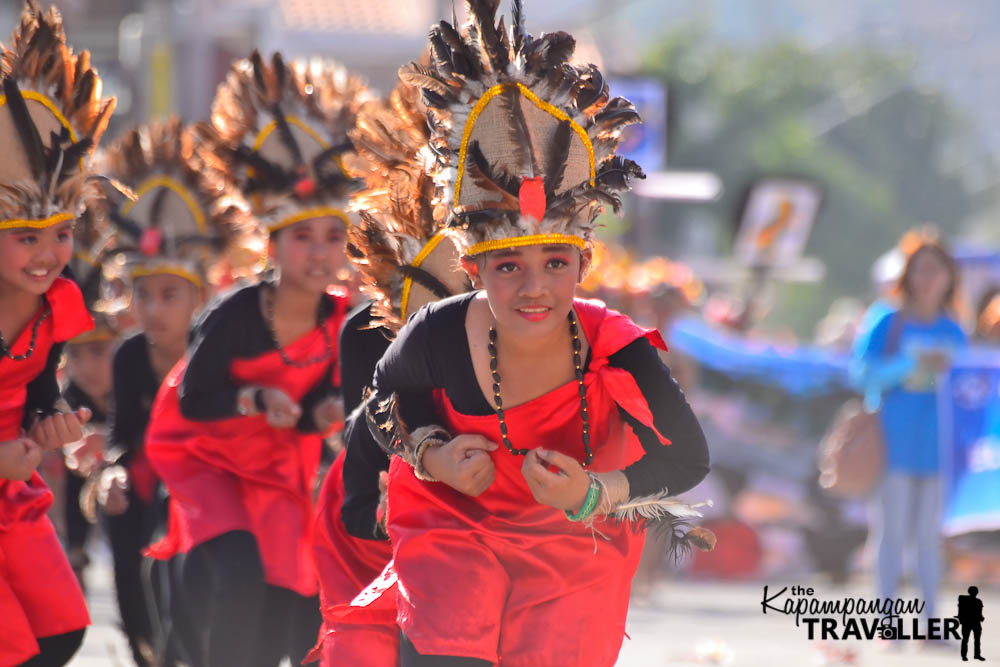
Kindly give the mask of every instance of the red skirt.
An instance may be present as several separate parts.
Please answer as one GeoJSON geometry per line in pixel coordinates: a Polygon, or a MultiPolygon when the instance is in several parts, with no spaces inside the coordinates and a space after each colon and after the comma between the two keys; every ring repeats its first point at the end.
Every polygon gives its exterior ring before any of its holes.
{"type": "MultiPolygon", "coordinates": [[[[317,594],[317,576],[312,547],[313,490],[323,444],[320,434],[303,434],[294,429],[275,429],[268,425],[265,416],[243,416],[207,421],[188,420],[181,412],[178,391],[186,367],[183,359],[167,376],[155,400],[146,437],[146,453],[156,474],[162,479],[170,494],[168,534],[146,552],[157,559],[168,559],[229,531],[248,531],[256,538],[267,583],[310,597],[317,594]]],[[[297,402],[326,375],[330,363],[336,363],[336,347],[329,362],[296,367],[287,365],[276,350],[251,359],[235,359],[228,370],[236,384],[279,388],[297,402]]],[[[335,341],[346,301],[342,300],[335,315],[326,319],[326,338],[318,327],[283,349],[293,359],[313,358],[323,353],[327,336],[335,341]]]]}
{"type": "MultiPolygon", "coordinates": [[[[314,550],[320,585],[320,599],[324,622],[317,645],[310,657],[314,659],[321,658],[323,667],[332,666],[332,627],[337,618],[336,609],[340,606],[350,603],[365,587],[378,577],[393,556],[389,541],[359,539],[348,534],[341,518],[341,509],[344,499],[343,470],[344,454],[340,454],[331,468],[321,491],[314,530],[314,550]]],[[[360,663],[337,663],[342,664],[364,664],[360,663]]]]}
{"type": "MultiPolygon", "coordinates": [[[[398,625],[421,654],[473,657],[508,666],[614,665],[623,640],[630,585],[641,554],[644,532],[631,525],[606,520],[595,523],[596,532],[567,520],[563,512],[536,503],[521,473],[522,459],[502,447],[491,454],[497,471],[492,485],[480,497],[470,498],[440,483],[418,481],[409,465],[396,457],[390,465],[388,523],[394,550],[393,563],[382,577],[339,614],[334,624],[333,660],[362,653],[361,643],[379,637],[379,646],[367,646],[367,665],[395,665],[398,658],[398,625]]],[[[591,346],[591,362],[585,377],[595,455],[590,469],[597,472],[622,469],[642,456],[642,446],[618,413],[618,405],[650,427],[653,418],[630,374],[608,366],[607,357],[642,335],[662,347],[658,334],[640,329],[628,319],[593,302],[577,301],[575,305],[591,346]]],[[[574,381],[530,402],[505,410],[511,441],[517,447],[545,447],[584,460],[578,384],[574,381]]],[[[477,433],[501,443],[497,416],[469,416],[457,412],[441,389],[433,392],[445,427],[452,433],[477,433]]]]}

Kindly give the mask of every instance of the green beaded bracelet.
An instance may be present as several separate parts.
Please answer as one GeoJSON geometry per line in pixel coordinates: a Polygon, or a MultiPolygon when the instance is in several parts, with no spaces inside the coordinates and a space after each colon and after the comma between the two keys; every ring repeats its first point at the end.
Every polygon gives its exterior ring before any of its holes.
{"type": "Polygon", "coordinates": [[[582,521],[588,518],[593,512],[596,507],[598,498],[600,493],[600,484],[595,475],[590,475],[591,479],[590,485],[582,507],[578,512],[574,514],[565,509],[564,511],[568,520],[576,522],[582,521]]]}

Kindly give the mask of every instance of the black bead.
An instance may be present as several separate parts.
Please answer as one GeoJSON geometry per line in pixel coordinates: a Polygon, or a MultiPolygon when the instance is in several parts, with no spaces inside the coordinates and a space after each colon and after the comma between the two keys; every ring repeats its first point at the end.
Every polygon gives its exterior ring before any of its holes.
{"type": "Polygon", "coordinates": [[[497,369],[497,359],[493,356],[490,360],[490,367],[491,371],[496,371],[497,369]]]}
{"type": "Polygon", "coordinates": [[[589,433],[584,433],[582,437],[583,443],[587,446],[591,445],[590,444],[590,437],[589,433]]]}

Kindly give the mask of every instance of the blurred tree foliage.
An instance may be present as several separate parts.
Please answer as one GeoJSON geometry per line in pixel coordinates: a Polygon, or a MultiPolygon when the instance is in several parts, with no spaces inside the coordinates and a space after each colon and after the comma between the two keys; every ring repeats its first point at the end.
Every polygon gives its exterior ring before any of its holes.
{"type": "MultiPolygon", "coordinates": [[[[643,56],[643,74],[664,80],[668,87],[668,161],[672,169],[706,169],[721,175],[726,193],[711,211],[719,222],[720,249],[727,252],[748,184],[762,175],[800,175],[816,179],[824,188],[825,200],[806,253],[821,258],[828,268],[825,282],[818,286],[783,286],[767,326],[789,326],[806,337],[837,296],[869,297],[869,270],[873,261],[913,225],[932,222],[950,237],[978,206],[958,171],[969,134],[965,121],[941,94],[916,87],[907,60],[883,53],[833,46],[814,52],[792,43],[775,43],[743,50],[710,42],[704,30],[690,28],[670,34],[643,56]]],[[[659,205],[657,214],[664,243],[690,214],[690,207],[659,205]]]]}

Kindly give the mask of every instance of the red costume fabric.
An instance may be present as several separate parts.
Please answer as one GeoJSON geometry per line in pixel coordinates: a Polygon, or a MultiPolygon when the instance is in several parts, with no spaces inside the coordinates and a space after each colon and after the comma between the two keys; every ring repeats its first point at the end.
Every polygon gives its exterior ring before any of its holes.
{"type": "MultiPolygon", "coordinates": [[[[421,654],[471,656],[507,666],[589,665],[597,667],[615,664],[623,638],[630,586],[642,549],[644,530],[633,525],[601,519],[591,528],[568,521],[562,511],[536,503],[520,471],[524,460],[501,447],[491,454],[497,471],[492,485],[479,497],[468,497],[443,484],[418,481],[411,467],[397,456],[390,465],[388,524],[395,559],[383,575],[351,605],[331,613],[333,632],[332,658],[339,661],[362,655],[366,665],[395,665],[398,660],[398,625],[421,654]]],[[[653,417],[631,374],[608,365],[608,356],[645,335],[655,347],[666,348],[658,333],[643,329],[596,301],[576,300],[575,309],[591,347],[591,359],[584,380],[589,407],[594,459],[589,469],[598,472],[620,470],[643,456],[642,445],[620,417],[618,406],[652,429],[653,417]]],[[[575,380],[531,401],[505,410],[510,438],[515,447],[545,446],[584,461],[579,394],[575,380]]],[[[443,390],[433,390],[442,424],[451,434],[476,433],[501,443],[497,416],[468,416],[455,411],[443,390]]]]}
{"type": "MultiPolygon", "coordinates": [[[[229,531],[248,531],[256,536],[267,582],[308,597],[317,593],[317,577],[312,548],[313,490],[322,447],[321,434],[304,434],[293,428],[277,430],[269,426],[264,415],[243,416],[207,421],[188,420],[181,414],[178,391],[186,368],[184,359],[167,376],[155,400],[146,437],[146,453],[154,469],[170,492],[168,535],[148,549],[148,555],[164,560],[229,531]]],[[[336,308],[323,324],[335,348],[329,361],[299,368],[285,364],[277,349],[251,359],[235,359],[229,366],[234,384],[280,388],[297,402],[322,379],[330,364],[337,363],[337,334],[347,307],[346,296],[335,294],[336,308]]],[[[283,349],[292,360],[315,358],[325,351],[324,333],[317,327],[283,349]]]]}
{"type": "MultiPolygon", "coordinates": [[[[322,488],[318,504],[314,534],[314,550],[320,585],[320,600],[324,621],[320,634],[320,642],[309,658],[314,659],[321,658],[323,667],[333,667],[332,656],[332,642],[327,644],[325,639],[337,617],[336,612],[339,606],[348,604],[381,573],[392,557],[392,548],[388,541],[359,539],[348,534],[341,518],[341,508],[344,498],[343,470],[344,457],[343,452],[332,466],[322,488]]],[[[347,662],[338,664],[364,664],[347,662]]]]}
{"type": "MultiPolygon", "coordinates": [[[[0,479],[0,667],[20,664],[39,652],[36,638],[53,636],[81,629],[90,623],[84,597],[52,525],[46,514],[53,501],[52,493],[36,472],[28,482],[0,479]]],[[[43,372],[52,346],[64,342],[93,327],[93,321],[86,308],[79,288],[70,280],[58,278],[45,294],[52,313],[39,326],[35,349],[31,356],[22,362],[0,357],[0,440],[11,440],[20,437],[28,384],[43,372]]],[[[12,354],[27,352],[36,320],[31,320],[11,346],[12,354]]]]}

